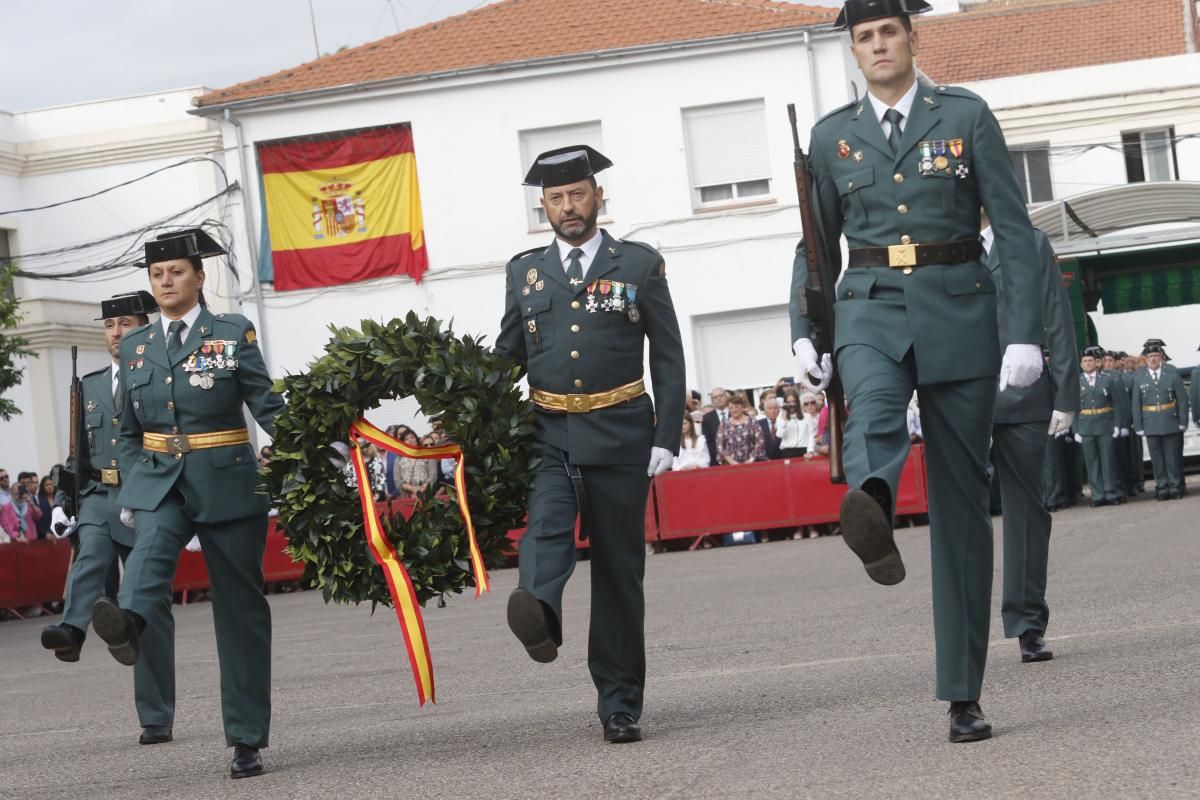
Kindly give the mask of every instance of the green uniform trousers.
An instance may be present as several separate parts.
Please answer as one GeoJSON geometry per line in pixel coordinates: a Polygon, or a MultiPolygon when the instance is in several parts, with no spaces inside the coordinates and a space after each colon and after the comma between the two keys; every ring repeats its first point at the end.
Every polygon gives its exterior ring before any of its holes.
{"type": "Polygon", "coordinates": [[[849,486],[860,487],[871,477],[886,480],[894,499],[899,478],[910,448],[905,413],[915,387],[918,394],[925,449],[928,484],[936,662],[936,696],[943,701],[979,700],[986,662],[993,567],[993,540],[989,504],[988,453],[997,388],[996,377],[919,385],[911,349],[900,362],[867,345],[848,345],[838,350],[837,363],[850,405],[844,440],[844,464],[849,486]]]}
{"type": "Polygon", "coordinates": [[[137,537],[127,564],[119,605],[145,618],[148,631],[161,617],[163,606],[169,611],[170,590],[180,553],[193,534],[198,535],[211,583],[211,597],[219,660],[223,723],[228,746],[238,743],[261,748],[269,744],[271,631],[270,607],[263,593],[262,561],[267,531],[267,516],[262,514],[216,524],[198,524],[187,516],[182,495],[172,489],[154,511],[134,511],[137,537]]]}
{"type": "MultiPolygon", "coordinates": [[[[588,508],[579,523],[588,540],[592,579],[590,628],[588,643],[588,667],[598,692],[598,715],[602,721],[619,711],[638,719],[642,710],[645,679],[644,604],[643,584],[645,563],[644,521],[649,482],[643,465],[596,465],[580,467],[588,508]]],[[[574,488],[566,470],[566,452],[542,443],[540,463],[534,475],[527,529],[519,544],[519,586],[531,593],[554,613],[553,627],[562,626],[562,592],[576,565],[575,527],[579,509],[574,488]]]]}
{"type": "Polygon", "coordinates": [[[1074,452],[1067,447],[1065,441],[1066,437],[1050,437],[1045,437],[1042,470],[1043,492],[1042,504],[1048,508],[1059,508],[1070,505],[1069,473],[1066,462],[1067,455],[1073,456],[1074,452]]]}
{"type": "Polygon", "coordinates": [[[1003,504],[1003,588],[1001,612],[1005,637],[1014,638],[1028,631],[1045,633],[1050,610],[1045,599],[1047,579],[1051,516],[1043,504],[1042,464],[1047,444],[1047,420],[1014,424],[996,424],[992,431],[1003,504]]]}
{"type": "MultiPolygon", "coordinates": [[[[91,620],[92,606],[102,593],[115,598],[117,581],[109,581],[117,571],[117,559],[126,564],[131,548],[113,540],[106,525],[83,523],[78,526],[79,546],[69,575],[62,621],[85,632],[91,620]]],[[[155,624],[148,627],[141,641],[141,654],[133,672],[135,704],[140,725],[171,727],[174,720],[175,690],[174,639],[174,620],[171,613],[168,593],[165,614],[156,608],[155,624]]]]}
{"type": "Polygon", "coordinates": [[[1140,437],[1131,432],[1130,436],[1122,438],[1127,464],[1126,470],[1127,486],[1127,494],[1131,497],[1144,491],[1143,484],[1143,445],[1140,437]]]}
{"type": "Polygon", "coordinates": [[[1183,437],[1182,433],[1162,435],[1146,435],[1145,437],[1150,456],[1155,482],[1155,495],[1160,496],[1182,494],[1184,490],[1184,483],[1182,459],[1182,441],[1183,437]]]}
{"type": "Polygon", "coordinates": [[[1092,493],[1092,503],[1103,501],[1114,502],[1125,496],[1118,479],[1117,447],[1118,439],[1114,439],[1109,433],[1096,436],[1082,435],[1082,449],[1086,467],[1087,477],[1092,493]]]}

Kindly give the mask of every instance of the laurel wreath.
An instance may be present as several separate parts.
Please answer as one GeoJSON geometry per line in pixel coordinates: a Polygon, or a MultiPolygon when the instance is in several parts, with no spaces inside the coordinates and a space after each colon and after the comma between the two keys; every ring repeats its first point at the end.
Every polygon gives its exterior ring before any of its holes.
{"type": "MultiPolygon", "coordinates": [[[[360,330],[330,326],[332,337],[323,356],[310,364],[307,372],[277,380],[275,389],[286,394],[287,408],[277,416],[273,458],[265,472],[267,492],[276,499],[280,523],[287,536],[292,557],[306,564],[305,580],[311,588],[321,588],[326,602],[392,604],[388,586],[365,544],[363,515],[356,489],[347,486],[330,443],[347,440],[350,425],[387,398],[415,397],[426,416],[439,415],[448,439],[464,448],[468,500],[483,561],[490,567],[512,554],[507,532],[522,526],[535,458],[531,406],[515,386],[520,368],[470,336],[458,337],[434,318],[419,319],[413,312],[385,324],[363,319],[360,330]]],[[[434,498],[435,487],[421,497],[410,520],[382,511],[384,530],[408,572],[419,603],[473,586],[466,532],[451,485],[449,498],[434,498]]]]}

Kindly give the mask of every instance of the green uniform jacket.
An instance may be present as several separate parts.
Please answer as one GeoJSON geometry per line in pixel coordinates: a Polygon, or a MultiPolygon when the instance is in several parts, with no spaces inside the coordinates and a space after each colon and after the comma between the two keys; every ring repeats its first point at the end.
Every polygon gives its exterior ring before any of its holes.
{"type": "MultiPolygon", "coordinates": [[[[867,98],[837,109],[820,120],[811,132],[810,155],[815,181],[815,199],[828,257],[837,268],[841,263],[839,238],[844,233],[850,248],[899,245],[904,237],[916,244],[978,238],[980,206],[986,209],[992,222],[1007,298],[1007,332],[1010,342],[1036,344],[1042,340],[1042,262],[1001,129],[983,99],[961,87],[932,87],[920,82],[898,153],[893,155],[867,98]],[[921,171],[922,151],[935,145],[945,148],[946,169],[921,171]]],[[[837,290],[835,347],[865,343],[898,361],[912,347],[920,383],[933,383],[985,377],[999,373],[1000,351],[996,327],[978,322],[995,318],[995,285],[982,262],[921,266],[905,277],[904,303],[870,303],[876,269],[848,270],[837,290]]],[[[802,257],[793,266],[791,312],[793,340],[809,337],[809,322],[796,305],[797,290],[807,286],[808,274],[802,257]]]]}
{"type": "Polygon", "coordinates": [[[1158,382],[1154,380],[1148,368],[1140,368],[1136,371],[1132,399],[1132,414],[1134,431],[1148,435],[1166,435],[1179,433],[1188,425],[1188,396],[1182,377],[1178,371],[1165,366],[1160,370],[1158,382]],[[1174,403],[1174,407],[1159,411],[1150,411],[1144,407],[1167,405],[1174,403]]]}
{"type": "MultiPolygon", "coordinates": [[[[127,465],[122,461],[119,445],[121,418],[129,403],[123,401],[120,408],[115,407],[112,393],[111,368],[106,367],[83,376],[82,383],[83,420],[87,441],[79,446],[87,445],[91,468],[86,471],[118,468],[123,484],[127,465]]],[[[132,548],[135,531],[120,522],[121,505],[119,501],[120,487],[107,485],[95,480],[89,475],[79,475],[81,504],[78,520],[79,524],[106,525],[114,541],[132,548]]]]}
{"type": "Polygon", "coordinates": [[[1190,395],[1191,409],[1195,424],[1200,428],[1200,368],[1192,370],[1190,382],[1190,395]]]}
{"type": "Polygon", "coordinates": [[[1132,375],[1121,370],[1104,370],[1105,373],[1111,375],[1116,383],[1122,388],[1126,396],[1126,402],[1122,411],[1123,415],[1118,419],[1117,423],[1121,428],[1128,429],[1132,427],[1133,421],[1131,405],[1134,381],[1132,375]]]}
{"type": "Polygon", "coordinates": [[[121,506],[139,510],[154,511],[173,486],[183,494],[190,519],[199,523],[219,523],[269,511],[269,497],[259,489],[258,460],[249,444],[195,450],[180,457],[143,449],[143,432],[195,434],[246,427],[242,406],[247,406],[260,425],[272,434],[275,416],[285,407],[282,396],[273,391],[251,321],[238,314],[215,314],[203,309],[174,359],[168,359],[164,330],[158,322],[129,332],[121,342],[121,378],[130,413],[123,415],[121,433],[122,463],[130,464],[120,497],[121,506]],[[209,390],[191,383],[203,363],[202,374],[213,376],[209,390]]]}
{"type": "Polygon", "coordinates": [[[1114,428],[1120,427],[1119,420],[1124,419],[1128,412],[1126,407],[1128,402],[1123,388],[1118,379],[1106,372],[1098,369],[1094,387],[1089,385],[1086,374],[1081,373],[1079,380],[1080,408],[1081,412],[1074,424],[1074,432],[1081,436],[1111,436],[1114,428]],[[1083,412],[1094,409],[1106,409],[1105,413],[1087,414],[1083,412]]]}
{"type": "Polygon", "coordinates": [[[649,360],[655,403],[645,395],[617,406],[584,413],[549,413],[538,410],[535,416],[535,438],[568,453],[572,464],[585,465],[646,464],[651,445],[678,452],[685,395],[685,366],[680,334],[665,274],[663,256],[646,244],[616,240],[603,230],[603,241],[580,287],[569,286],[556,242],[545,248],[517,255],[506,266],[506,304],[495,348],[521,364],[527,370],[530,387],[559,394],[603,392],[643,378],[643,341],[649,339],[649,360]],[[606,303],[599,284],[601,280],[623,283],[624,306],[606,303]]]}
{"type": "MultiPolygon", "coordinates": [[[[1033,385],[1025,388],[1008,387],[998,395],[994,420],[1001,424],[1048,421],[1053,411],[1075,412],[1079,410],[1079,393],[1077,389],[1079,370],[1072,312],[1069,298],[1048,237],[1040,230],[1035,229],[1035,236],[1043,268],[1042,272],[1044,337],[1041,344],[1050,350],[1050,363],[1033,385]]],[[[1007,294],[1001,289],[998,298],[998,325],[1001,345],[1005,346],[1010,343],[1007,333],[1007,294]]],[[[998,285],[1003,285],[998,274],[1003,269],[994,247],[987,259],[987,265],[998,285]]]]}

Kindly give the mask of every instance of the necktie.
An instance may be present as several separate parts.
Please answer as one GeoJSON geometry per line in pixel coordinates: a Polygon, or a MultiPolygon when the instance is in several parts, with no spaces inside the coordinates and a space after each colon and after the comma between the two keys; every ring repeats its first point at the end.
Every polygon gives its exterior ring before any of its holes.
{"type": "Polygon", "coordinates": [[[176,320],[169,323],[168,330],[167,349],[169,358],[173,361],[182,347],[181,333],[186,323],[182,320],[176,320]]]}
{"type": "Polygon", "coordinates": [[[119,410],[121,407],[121,402],[122,394],[119,380],[114,382],[113,387],[113,396],[114,408],[119,410]]]}
{"type": "Polygon", "coordinates": [[[567,271],[568,281],[573,288],[583,284],[583,274],[580,259],[584,252],[579,248],[574,248],[568,253],[569,261],[567,271]]]}
{"type": "Polygon", "coordinates": [[[890,131],[888,137],[888,143],[892,150],[894,155],[899,153],[900,147],[901,135],[900,124],[904,117],[902,113],[893,108],[889,108],[884,115],[884,120],[890,123],[890,131]]]}

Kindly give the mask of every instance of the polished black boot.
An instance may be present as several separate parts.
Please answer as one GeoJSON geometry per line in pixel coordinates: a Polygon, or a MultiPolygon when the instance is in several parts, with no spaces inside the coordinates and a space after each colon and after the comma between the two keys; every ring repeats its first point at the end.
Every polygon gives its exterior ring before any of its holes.
{"type": "Polygon", "coordinates": [[[234,745],[235,751],[230,767],[231,778],[236,779],[255,776],[263,773],[263,764],[259,748],[238,743],[234,745]]]}
{"type": "Polygon", "coordinates": [[[950,703],[949,715],[950,719],[949,734],[949,740],[953,743],[960,743],[977,741],[991,738],[992,734],[991,726],[986,721],[977,701],[957,701],[950,703]]]}
{"type": "Polygon", "coordinates": [[[173,739],[173,732],[171,726],[160,726],[148,725],[143,728],[139,738],[139,744],[144,745],[151,745],[171,742],[173,739]]]}
{"type": "Polygon", "coordinates": [[[1048,647],[1040,632],[1034,631],[1027,631],[1019,635],[1019,641],[1021,653],[1021,659],[1023,663],[1053,660],[1053,653],[1048,647]]]}
{"type": "Polygon", "coordinates": [[[85,638],[85,633],[74,626],[63,623],[45,626],[41,633],[41,643],[44,648],[54,651],[56,658],[65,662],[77,662],[80,657],[81,648],[85,638]]]}
{"type": "Polygon", "coordinates": [[[640,741],[642,737],[640,727],[630,714],[623,712],[615,712],[605,721],[603,735],[604,741],[612,743],[624,743],[640,741]]]}

